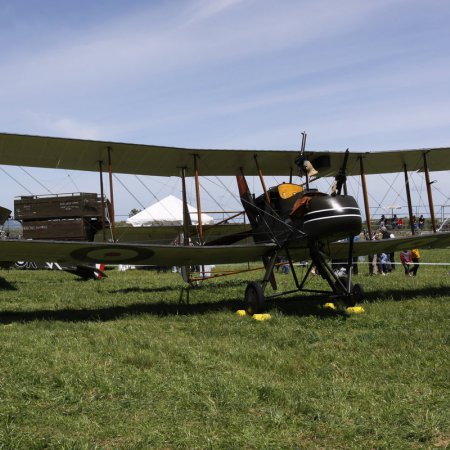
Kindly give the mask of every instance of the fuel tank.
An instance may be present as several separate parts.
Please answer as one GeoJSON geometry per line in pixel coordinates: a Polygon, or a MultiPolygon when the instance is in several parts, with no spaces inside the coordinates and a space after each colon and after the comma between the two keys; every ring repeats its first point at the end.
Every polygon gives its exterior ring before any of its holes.
{"type": "Polygon", "coordinates": [[[362,219],[360,210],[356,201],[352,196],[345,195],[341,196],[334,196],[323,194],[312,196],[305,207],[303,217],[303,231],[309,236],[316,239],[337,239],[357,235],[361,232],[362,226],[362,219]]]}

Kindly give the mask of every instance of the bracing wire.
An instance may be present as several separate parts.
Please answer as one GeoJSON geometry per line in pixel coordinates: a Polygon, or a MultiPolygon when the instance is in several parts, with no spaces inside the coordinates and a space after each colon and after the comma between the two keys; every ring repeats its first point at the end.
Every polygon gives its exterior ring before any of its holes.
{"type": "MultiPolygon", "coordinates": [[[[203,186],[202,182],[200,182],[200,184],[203,190],[208,196],[217,206],[222,212],[225,212],[225,209],[213,195],[203,186]]],[[[203,179],[205,179],[209,182],[218,187],[222,187],[210,179],[206,178],[208,177],[203,177],[203,179]]],[[[230,193],[233,199],[237,201],[239,204],[241,208],[242,206],[236,198],[235,194],[228,190],[230,193]]]]}
{"type": "MultiPolygon", "coordinates": [[[[251,206],[258,210],[262,213],[261,216],[267,226],[267,222],[265,220],[264,215],[266,215],[281,223],[292,232],[295,232],[302,236],[305,236],[305,233],[294,227],[290,225],[276,215],[270,213],[266,211],[265,211],[254,204],[249,202],[244,199],[242,199],[242,201],[247,203],[251,206]]],[[[276,237],[275,233],[273,237],[276,237]]]]}
{"type": "Polygon", "coordinates": [[[445,200],[444,204],[441,206],[447,206],[447,202],[448,204],[450,201],[450,195],[443,193],[438,187],[434,186],[433,189],[440,193],[445,200]]]}
{"type": "Polygon", "coordinates": [[[223,213],[225,210],[221,204],[217,201],[215,197],[213,197],[211,193],[206,189],[204,187],[200,181],[200,186],[201,186],[203,190],[206,194],[217,206],[223,213]]]}
{"type": "MultiPolygon", "coordinates": [[[[116,174],[113,174],[114,177],[121,185],[139,205],[142,209],[143,211],[147,209],[146,208],[140,201],[127,187],[120,179],[116,174]]],[[[152,215],[147,211],[147,212],[151,219],[153,219],[154,218],[150,216],[152,215]]]]}
{"type": "Polygon", "coordinates": [[[70,174],[68,170],[65,170],[66,173],[69,179],[73,184],[78,192],[80,192],[80,189],[79,188],[70,174]]]}
{"type": "MultiPolygon", "coordinates": [[[[413,185],[414,189],[416,192],[419,198],[418,206],[417,204],[416,207],[416,213],[417,215],[419,210],[420,212],[420,208],[425,205],[425,204],[422,198],[421,191],[421,186],[418,186],[414,177],[411,177],[411,182],[413,185]]],[[[422,181],[420,184],[422,185],[422,181]]]]}
{"type": "MultiPolygon", "coordinates": [[[[140,183],[154,198],[158,203],[159,201],[159,199],[137,175],[135,175],[136,178],[140,183]]],[[[175,219],[175,218],[170,210],[169,210],[163,202],[162,205],[163,207],[170,216],[175,219]]],[[[148,213],[150,217],[151,215],[147,210],[147,212],[148,213]]],[[[154,218],[152,217],[151,217],[152,219],[154,218]]]]}
{"type": "Polygon", "coordinates": [[[148,187],[140,178],[138,175],[134,175],[135,177],[139,182],[147,191],[148,192],[158,201],[158,198],[156,196],[148,187]]]}
{"type": "MultiPolygon", "coordinates": [[[[215,178],[217,179],[217,180],[221,185],[232,197],[239,205],[239,201],[236,197],[235,193],[234,193],[224,184],[220,178],[216,176],[215,178]]],[[[210,180],[208,181],[212,182],[214,185],[215,183],[210,180]]]]}
{"type": "Polygon", "coordinates": [[[393,184],[396,180],[398,176],[398,173],[397,175],[392,183],[389,184],[385,177],[381,174],[379,174],[379,175],[383,181],[387,184],[388,184],[388,189],[383,197],[380,202],[378,202],[371,196],[372,199],[377,203],[377,208],[374,214],[376,215],[379,209],[386,198],[391,191],[392,189],[397,195],[401,196],[402,195],[398,193],[398,191],[393,188],[393,184]]]}
{"type": "MultiPolygon", "coordinates": [[[[394,178],[390,184],[388,188],[388,192],[393,191],[396,195],[395,201],[399,198],[403,200],[403,194],[397,190],[394,186],[394,183],[396,183],[398,179],[398,178],[401,174],[400,172],[396,174],[394,178]]],[[[382,176],[383,180],[385,180],[384,176],[383,178],[382,176]]]]}
{"type": "Polygon", "coordinates": [[[1,167],[0,169],[10,178],[25,190],[31,195],[35,195],[32,192],[21,183],[17,180],[9,173],[3,168],[1,167]]]}
{"type": "MultiPolygon", "coordinates": [[[[377,206],[373,207],[376,208],[374,213],[372,214],[375,215],[376,215],[378,211],[378,210],[381,206],[381,202],[377,202],[379,201],[369,192],[368,191],[368,196],[371,201],[377,206]]],[[[355,178],[355,182],[357,183],[359,189],[361,186],[361,181],[356,176],[355,178]]],[[[400,197],[403,202],[404,200],[401,194],[396,191],[395,191],[397,194],[395,201],[400,197]]],[[[387,195],[386,193],[385,198],[387,195]]],[[[383,197],[383,199],[382,202],[384,199],[383,197]]]]}
{"type": "Polygon", "coordinates": [[[44,189],[48,192],[48,193],[53,195],[54,193],[47,188],[46,186],[30,173],[22,167],[20,166],[19,168],[31,178],[44,189]]]}

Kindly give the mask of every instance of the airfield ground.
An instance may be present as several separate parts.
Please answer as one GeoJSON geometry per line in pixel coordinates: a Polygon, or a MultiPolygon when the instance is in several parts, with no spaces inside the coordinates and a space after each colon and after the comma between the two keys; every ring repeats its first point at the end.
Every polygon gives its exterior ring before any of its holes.
{"type": "MultiPolygon", "coordinates": [[[[401,267],[387,277],[368,277],[366,265],[357,278],[366,288],[365,314],[345,317],[309,304],[293,306],[279,302],[271,311],[272,319],[264,322],[236,316],[247,279],[255,279],[255,272],[211,283],[192,293],[190,308],[177,308],[180,284],[178,275],[131,271],[124,273],[109,271],[109,278],[100,282],[82,282],[65,273],[5,271],[0,272],[8,281],[1,292],[0,323],[0,448],[359,448],[444,448],[450,444],[449,370],[450,267],[421,266],[417,278],[404,277],[401,267]]],[[[422,251],[423,262],[450,261],[450,250],[422,251]]],[[[282,285],[291,278],[279,275],[282,285]]]]}

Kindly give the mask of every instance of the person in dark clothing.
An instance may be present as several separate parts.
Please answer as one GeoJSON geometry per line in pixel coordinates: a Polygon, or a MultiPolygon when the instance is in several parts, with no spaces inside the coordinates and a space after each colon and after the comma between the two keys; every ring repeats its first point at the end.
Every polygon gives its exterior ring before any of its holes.
{"type": "MultiPolygon", "coordinates": [[[[390,269],[391,271],[395,270],[395,252],[391,252],[389,255],[390,259],[391,266],[390,264],[391,269],[390,269]]],[[[390,233],[390,239],[395,239],[395,237],[394,233],[390,233]]]]}
{"type": "Polygon", "coordinates": [[[414,249],[412,250],[411,251],[411,259],[413,263],[413,268],[412,266],[411,272],[413,276],[416,276],[418,270],[420,265],[419,261],[420,259],[420,254],[419,249],[414,249]]]}
{"type": "Polygon", "coordinates": [[[423,230],[425,222],[425,220],[423,216],[424,215],[420,215],[420,216],[418,220],[418,228],[421,230],[423,230]]]}
{"type": "Polygon", "coordinates": [[[398,223],[398,219],[396,214],[394,214],[394,217],[393,215],[391,225],[393,230],[397,228],[398,223]]]}
{"type": "Polygon", "coordinates": [[[388,239],[390,238],[390,234],[386,227],[385,226],[381,226],[380,229],[382,239],[388,239]]]}

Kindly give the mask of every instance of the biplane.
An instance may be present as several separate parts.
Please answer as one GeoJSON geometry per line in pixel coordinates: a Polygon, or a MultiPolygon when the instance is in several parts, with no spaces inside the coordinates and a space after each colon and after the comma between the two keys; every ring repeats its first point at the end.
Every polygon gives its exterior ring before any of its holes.
{"type": "MultiPolygon", "coordinates": [[[[262,279],[248,283],[244,296],[248,312],[252,314],[263,309],[266,299],[294,293],[330,299],[344,305],[353,305],[363,297],[363,287],[352,282],[353,259],[357,256],[398,251],[407,248],[444,248],[450,246],[450,233],[436,233],[429,171],[450,169],[450,148],[441,148],[376,152],[338,152],[305,150],[307,134],[303,133],[301,150],[227,150],[193,149],[11,134],[0,134],[0,164],[48,168],[99,171],[101,198],[105,198],[103,190],[103,172],[108,171],[111,207],[111,242],[0,241],[0,261],[12,261],[30,259],[34,261],[53,261],[63,264],[88,264],[93,263],[171,266],[176,265],[188,268],[195,265],[239,263],[262,259],[265,269],[262,279]],[[176,244],[165,244],[121,242],[114,226],[114,202],[113,173],[181,177],[183,202],[183,239],[176,244]],[[365,178],[369,174],[397,172],[404,170],[410,217],[412,212],[407,171],[423,171],[426,179],[433,233],[417,235],[412,227],[410,236],[386,240],[353,241],[362,230],[362,213],[356,201],[347,191],[346,176],[361,176],[367,227],[371,237],[370,214],[365,178]],[[236,176],[241,202],[249,221],[249,227],[238,232],[208,239],[201,222],[200,175],[236,176]],[[289,262],[296,289],[267,296],[266,289],[269,282],[276,291],[274,268],[280,256],[289,262]],[[191,239],[192,233],[187,206],[186,177],[195,177],[198,218],[197,239],[191,239]],[[326,282],[327,290],[306,289],[306,281],[313,266],[326,282]],[[335,176],[335,187],[331,193],[320,192],[313,187],[314,179],[335,176]],[[256,198],[251,192],[246,180],[247,176],[258,176],[264,192],[256,198]],[[329,261],[334,259],[346,259],[346,273],[343,277],[336,274],[329,261]],[[267,189],[264,176],[287,176],[286,182],[267,189]],[[293,262],[306,260],[311,261],[302,279],[297,277],[293,262]],[[293,183],[295,174],[301,175],[302,183],[293,183]]],[[[187,282],[192,281],[187,270],[184,277],[187,282]]]]}

